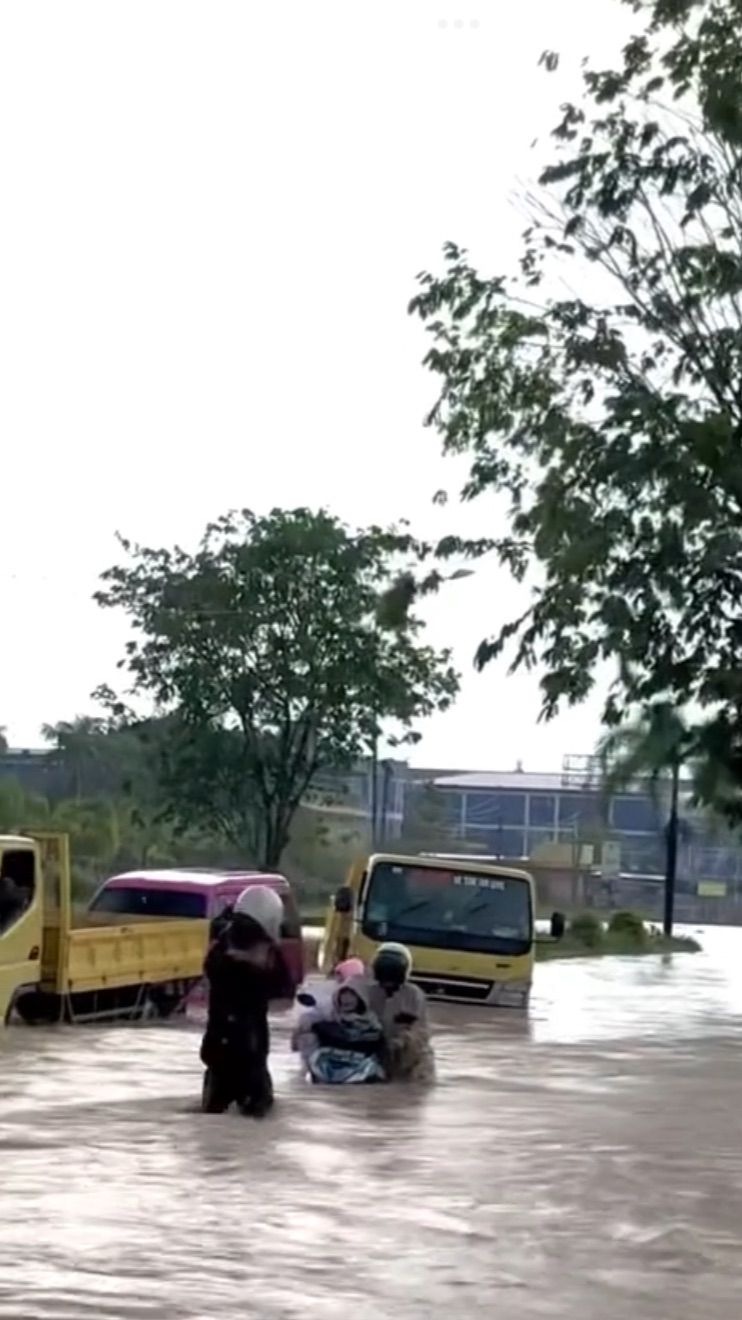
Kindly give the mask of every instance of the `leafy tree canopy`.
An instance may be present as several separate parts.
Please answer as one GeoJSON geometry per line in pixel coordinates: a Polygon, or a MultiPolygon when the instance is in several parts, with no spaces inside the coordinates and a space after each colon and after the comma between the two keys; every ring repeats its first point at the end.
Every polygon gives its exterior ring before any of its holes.
{"type": "Polygon", "coordinates": [[[451,704],[459,684],[446,652],[437,652],[420,641],[421,622],[408,610],[401,617],[385,617],[388,588],[404,577],[404,565],[416,548],[406,532],[373,528],[354,533],[328,513],[297,509],[260,517],[246,510],[223,518],[208,528],[197,552],[140,547],[121,542],[128,561],[105,572],[98,603],[126,610],[135,629],[123,662],[135,692],[153,700],[158,713],[171,716],[163,780],[173,808],[183,820],[219,828],[260,863],[275,867],[286,843],[292,816],[319,769],[345,767],[371,748],[385,726],[400,742],[414,738],[413,722],[451,704]]]}
{"type": "Polygon", "coordinates": [[[739,728],[742,711],[742,140],[742,0],[658,0],[633,4],[645,26],[626,46],[616,70],[585,69],[581,101],[566,105],[553,133],[554,157],[541,174],[542,191],[531,201],[519,271],[483,277],[462,248],[448,243],[442,274],[423,273],[411,308],[432,336],[426,364],[440,379],[440,394],[427,420],[440,432],[445,450],[471,459],[464,500],[495,492],[507,500],[507,527],[483,546],[451,537],[441,553],[495,551],[519,579],[535,567],[537,584],[521,617],[500,621],[477,655],[480,666],[514,646],[514,667],[541,667],[544,717],[587,696],[599,661],[610,661],[615,677],[603,715],[610,725],[660,699],[683,709],[700,702],[719,714],[716,752],[740,770],[739,728]]]}
{"type": "Polygon", "coordinates": [[[659,780],[674,768],[682,766],[690,760],[694,750],[692,733],[679,711],[663,702],[659,702],[649,708],[638,720],[606,733],[599,744],[599,754],[604,780],[611,792],[632,785],[641,777],[653,782],[659,780]]]}

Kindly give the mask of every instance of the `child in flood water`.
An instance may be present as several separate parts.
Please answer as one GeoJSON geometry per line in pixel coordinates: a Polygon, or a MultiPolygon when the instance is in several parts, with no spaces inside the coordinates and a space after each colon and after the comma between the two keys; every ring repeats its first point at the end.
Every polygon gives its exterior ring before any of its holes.
{"type": "Polygon", "coordinates": [[[281,898],[269,887],[255,885],[243,891],[236,903],[231,918],[208,952],[204,970],[209,987],[208,1020],[201,1047],[201,1059],[206,1069],[201,1108],[208,1113],[223,1113],[235,1103],[243,1114],[261,1118],[273,1105],[273,1085],[268,1066],[269,1047],[268,1009],[271,1001],[292,995],[290,976],[278,943],[283,913],[281,898]]]}
{"type": "Polygon", "coordinates": [[[311,1081],[328,1084],[354,1084],[385,1081],[386,1077],[382,1061],[385,1045],[381,1023],[369,1008],[367,987],[362,979],[341,982],[335,990],[329,1014],[316,1018],[312,1024],[311,1033],[314,1044],[305,1057],[311,1081]]]}
{"type": "Polygon", "coordinates": [[[352,979],[362,978],[366,972],[363,962],[357,958],[349,958],[336,965],[330,981],[313,988],[303,988],[297,993],[296,1000],[301,1011],[291,1036],[291,1049],[300,1054],[304,1064],[308,1065],[309,1057],[317,1047],[317,1040],[313,1032],[314,1023],[324,1018],[331,1016],[333,996],[337,987],[352,979]]]}

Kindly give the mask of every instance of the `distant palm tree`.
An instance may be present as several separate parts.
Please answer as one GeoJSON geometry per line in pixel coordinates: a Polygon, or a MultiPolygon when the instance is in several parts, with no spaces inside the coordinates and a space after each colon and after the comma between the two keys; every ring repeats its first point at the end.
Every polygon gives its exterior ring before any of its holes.
{"type": "Polygon", "coordinates": [[[598,749],[605,791],[608,796],[642,780],[649,783],[650,791],[655,800],[669,799],[665,836],[664,934],[670,938],[673,932],[678,850],[680,831],[679,800],[682,771],[686,767],[695,771],[703,746],[703,727],[689,727],[679,709],[669,702],[656,702],[648,706],[636,722],[613,729],[602,739],[598,749]]]}
{"type": "Polygon", "coordinates": [[[71,774],[74,796],[78,802],[89,792],[100,765],[100,754],[102,738],[105,728],[104,721],[95,717],[79,716],[71,721],[61,721],[53,725],[42,725],[42,736],[61,753],[63,760],[71,774]]]}

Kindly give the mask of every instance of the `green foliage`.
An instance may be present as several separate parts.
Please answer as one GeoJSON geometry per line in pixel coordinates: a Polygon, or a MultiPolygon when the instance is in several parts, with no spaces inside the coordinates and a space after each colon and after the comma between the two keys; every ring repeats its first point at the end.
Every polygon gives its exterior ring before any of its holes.
{"type": "MultiPolygon", "coordinates": [[[[735,36],[742,24],[742,3],[738,0],[623,0],[634,8],[648,13],[650,19],[646,40],[636,39],[625,50],[625,70],[630,75],[646,66],[652,51],[652,40],[664,36],[663,55],[659,69],[650,80],[653,93],[667,91],[674,99],[694,94],[698,101],[703,124],[730,148],[742,146],[742,99],[739,94],[742,83],[742,50],[735,36]]],[[[610,84],[611,75],[602,75],[603,85],[610,84]]]]}
{"type": "Polygon", "coordinates": [[[689,937],[666,936],[658,933],[640,943],[631,937],[624,934],[605,934],[598,946],[588,949],[586,945],[569,937],[562,941],[541,943],[536,946],[536,957],[538,961],[550,961],[575,958],[594,957],[634,957],[643,955],[699,952],[701,947],[697,941],[689,937]]]}
{"type": "Polygon", "coordinates": [[[608,929],[610,935],[620,935],[633,940],[638,944],[643,944],[647,938],[647,933],[643,920],[639,914],[629,910],[622,910],[614,913],[610,919],[608,929]]]}
{"type": "Polygon", "coordinates": [[[594,913],[588,911],[576,915],[569,924],[569,932],[572,938],[587,948],[592,949],[599,947],[603,939],[603,927],[601,921],[594,913]]]}
{"type": "MultiPolygon", "coordinates": [[[[76,742],[55,747],[50,777],[52,788],[63,792],[51,798],[28,791],[12,777],[0,777],[0,834],[36,829],[65,831],[70,835],[73,867],[73,891],[78,902],[86,902],[95,886],[112,873],[143,867],[244,867],[255,864],[255,858],[228,839],[218,825],[210,829],[193,821],[187,829],[168,809],[161,782],[172,732],[169,721],[160,718],[122,726],[117,722],[127,713],[120,706],[112,720],[75,720],[76,742]],[[94,746],[82,748],[79,742],[86,735],[94,746]]],[[[294,819],[290,840],[279,863],[304,903],[322,910],[328,897],[345,878],[351,862],[370,848],[369,822],[348,810],[328,789],[308,792],[294,819]]],[[[115,707],[111,692],[99,694],[115,707]]]]}
{"type": "Polygon", "coordinates": [[[313,807],[301,806],[292,823],[291,836],[281,860],[281,868],[301,895],[303,905],[323,910],[328,898],[346,879],[350,865],[360,856],[370,851],[371,843],[368,822],[334,814],[331,808],[324,811],[313,807]]]}
{"type": "MultiPolygon", "coordinates": [[[[606,806],[610,797],[642,782],[658,805],[678,816],[681,776],[685,776],[686,795],[689,807],[701,802],[713,802],[718,824],[723,813],[722,767],[715,757],[711,744],[716,732],[716,720],[689,724],[682,711],[668,702],[657,701],[649,704],[636,721],[628,721],[618,728],[609,730],[601,740],[598,751],[602,768],[603,790],[606,806]]],[[[679,836],[689,828],[686,821],[675,820],[679,836]]]]}
{"type": "Polygon", "coordinates": [[[18,783],[13,779],[2,779],[0,783],[0,831],[4,833],[12,833],[17,831],[25,806],[26,796],[18,783]]]}
{"type": "Polygon", "coordinates": [[[647,707],[638,720],[609,731],[600,742],[599,751],[605,791],[607,796],[626,788],[640,778],[647,780],[655,791],[661,782],[702,754],[702,740],[699,729],[689,726],[681,712],[668,702],[654,702],[647,707]]]}
{"type": "Polygon", "coordinates": [[[512,647],[512,667],[541,667],[544,717],[589,695],[600,661],[608,661],[615,676],[603,715],[612,726],[630,709],[658,701],[712,706],[717,720],[703,734],[726,778],[742,784],[742,391],[742,45],[742,0],[659,0],[637,7],[646,20],[612,71],[585,70],[581,102],[567,105],[553,135],[556,155],[540,175],[545,192],[527,202],[531,212],[518,273],[481,276],[460,246],[447,244],[442,274],[423,273],[411,308],[432,336],[426,363],[440,380],[440,393],[428,419],[441,435],[445,451],[471,460],[464,500],[495,492],[509,500],[509,528],[484,543],[449,537],[440,554],[495,552],[518,578],[537,570],[530,605],[479,647],[480,666],[512,647]],[[559,297],[559,283],[575,291],[559,297]]]}
{"type": "Polygon", "coordinates": [[[70,835],[76,891],[83,893],[113,871],[148,863],[177,864],[183,857],[183,852],[192,849],[193,841],[176,841],[171,827],[160,857],[143,856],[138,828],[131,822],[131,803],[105,796],[64,798],[53,802],[42,795],[26,792],[16,780],[4,777],[0,782],[0,832],[16,833],[36,829],[64,832],[70,835]]]}
{"type": "Polygon", "coordinates": [[[405,805],[404,831],[399,841],[399,847],[402,852],[427,852],[466,851],[465,847],[452,830],[445,796],[431,784],[425,783],[417,786],[409,793],[405,805]]]}
{"type": "MultiPolygon", "coordinates": [[[[130,795],[114,798],[104,794],[94,798],[66,798],[53,802],[38,794],[27,793],[15,779],[0,778],[0,833],[19,833],[36,829],[66,832],[70,835],[73,872],[73,891],[77,900],[84,903],[102,880],[117,872],[145,867],[241,867],[249,860],[217,830],[210,833],[202,829],[180,830],[174,822],[164,817],[156,822],[148,816],[148,806],[130,795]]],[[[292,841],[280,863],[303,900],[323,902],[345,877],[351,860],[368,845],[358,831],[300,808],[292,841]]]]}
{"type": "MultiPolygon", "coordinates": [[[[408,533],[374,528],[354,533],[328,514],[300,509],[259,517],[248,511],[229,515],[208,528],[197,554],[122,544],[128,562],[106,571],[97,599],[102,606],[124,609],[135,629],[123,662],[137,694],[149,697],[168,718],[167,735],[160,748],[159,781],[169,808],[182,825],[217,830],[261,865],[276,866],[288,840],[293,816],[320,769],[348,766],[376,743],[383,730],[393,742],[414,740],[413,722],[451,704],[459,685],[447,652],[439,653],[419,642],[421,622],[408,610],[385,619],[382,606],[391,586],[404,580],[405,559],[416,552],[408,533]]],[[[128,725],[120,704],[117,711],[121,729],[128,725]]]]}
{"type": "Polygon", "coordinates": [[[78,716],[72,721],[61,721],[55,724],[42,726],[42,737],[62,755],[66,767],[72,776],[74,796],[79,799],[83,796],[85,780],[91,781],[101,766],[101,758],[105,745],[101,736],[105,729],[105,722],[98,717],[78,716]]]}

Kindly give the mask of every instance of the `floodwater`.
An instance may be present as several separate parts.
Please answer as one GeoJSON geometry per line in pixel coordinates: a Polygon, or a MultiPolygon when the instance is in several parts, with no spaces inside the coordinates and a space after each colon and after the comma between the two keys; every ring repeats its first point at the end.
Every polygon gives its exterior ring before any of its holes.
{"type": "Polygon", "coordinates": [[[438,1087],[426,1095],[384,1088],[324,1090],[302,1084],[288,1050],[286,1021],[276,1020],[273,1063],[280,1103],[267,1121],[202,1116],[194,1108],[200,1085],[197,1031],[170,1024],[39,1030],[12,1027],[0,1039],[0,1318],[35,1320],[246,1320],[382,1320],[568,1317],[632,1320],[738,1317],[742,1236],[742,930],[705,932],[702,956],[541,964],[530,1016],[448,1007],[437,1014],[438,1087]]]}

